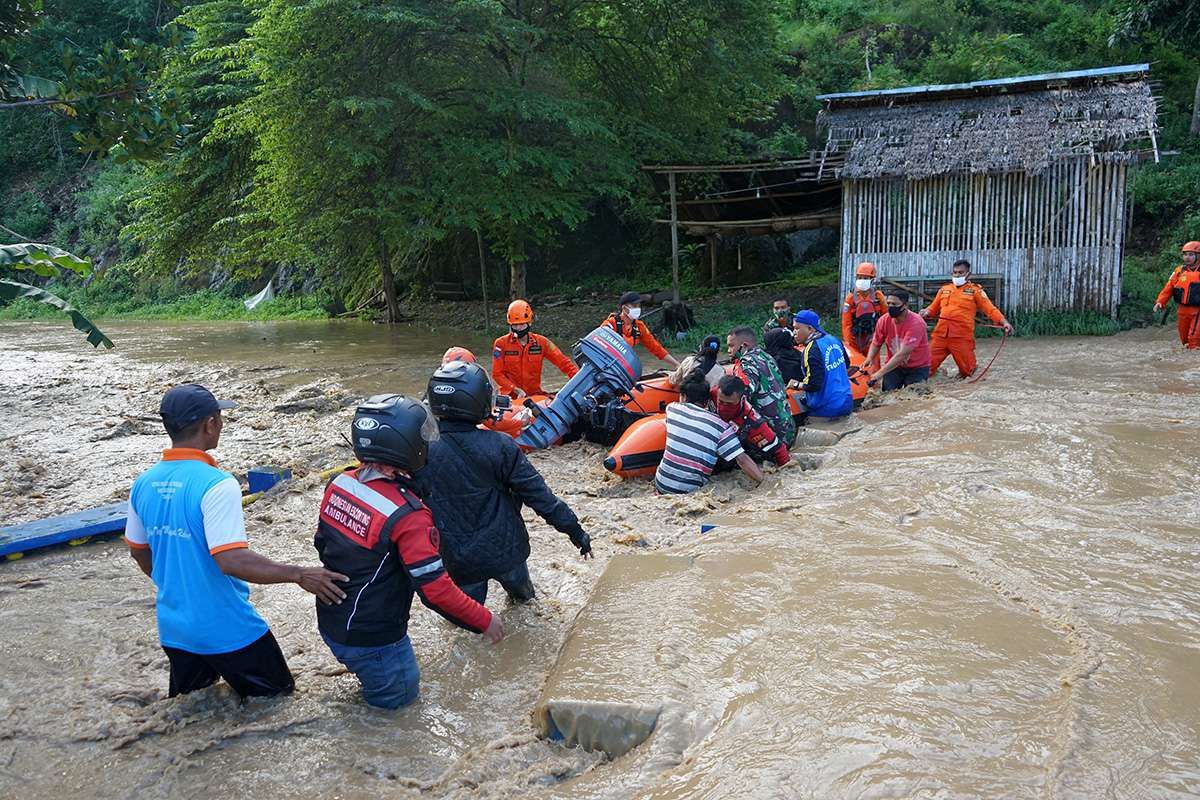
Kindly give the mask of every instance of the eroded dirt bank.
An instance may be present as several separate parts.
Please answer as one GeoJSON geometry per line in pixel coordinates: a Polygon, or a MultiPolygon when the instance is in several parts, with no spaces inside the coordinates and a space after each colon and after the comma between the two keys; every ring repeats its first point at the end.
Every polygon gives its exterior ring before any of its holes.
{"type": "MultiPolygon", "coordinates": [[[[48,552],[0,565],[0,790],[26,797],[203,797],[234,793],[255,797],[493,796],[816,797],[1187,797],[1200,792],[1200,603],[1193,404],[1200,368],[1158,330],[1107,339],[1013,341],[985,381],[972,387],[939,378],[931,393],[896,396],[857,416],[864,429],[799,465],[772,474],[757,492],[730,475],[693,497],[656,499],[643,482],[622,483],[603,471],[599,446],[580,443],[533,456],[552,486],[577,510],[596,543],[597,561],[581,562],[565,538],[530,516],[537,604],[517,609],[490,598],[513,633],[494,649],[418,608],[411,631],[422,670],[422,700],[396,715],[367,709],[316,633],[310,598],[295,587],[259,587],[253,597],[280,640],[298,680],[294,697],[239,705],[224,687],[166,701],[166,661],[156,643],[151,587],[116,541],[48,552]],[[613,762],[535,739],[528,718],[565,633],[613,554],[648,550],[696,556],[701,578],[659,584],[654,598],[634,596],[596,646],[611,663],[597,666],[597,682],[652,685],[653,676],[675,682],[663,690],[686,710],[680,755],[664,763],[645,747],[613,762]],[[701,519],[721,526],[700,537],[701,519]]],[[[263,462],[292,466],[299,480],[247,509],[251,544],[274,558],[309,561],[320,469],[346,461],[345,431],[355,398],[373,389],[415,390],[447,336],[375,335],[367,326],[125,326],[115,354],[85,352],[72,332],[43,325],[0,325],[0,441],[9,453],[0,471],[3,524],[118,500],[165,443],[154,412],[169,383],[199,379],[243,404],[230,417],[217,457],[234,473],[263,462]]]]}

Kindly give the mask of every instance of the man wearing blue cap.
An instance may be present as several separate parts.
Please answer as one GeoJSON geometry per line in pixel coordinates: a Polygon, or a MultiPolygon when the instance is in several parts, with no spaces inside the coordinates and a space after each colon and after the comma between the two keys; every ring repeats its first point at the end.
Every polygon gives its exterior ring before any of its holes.
{"type": "Polygon", "coordinates": [[[222,676],[242,698],[291,692],[295,684],[282,652],[268,627],[249,602],[249,583],[295,583],[327,603],[341,603],[346,596],[334,583],[348,580],[346,576],[320,568],[307,568],[279,563],[249,550],[238,481],[220,469],[207,451],[217,447],[223,426],[221,410],[236,407],[231,401],[218,401],[207,388],[196,384],[184,384],[170,389],[162,399],[159,412],[172,443],[160,462],[136,479],[131,490],[125,536],[135,562],[157,587],[156,610],[160,641],[170,663],[170,697],[204,688],[222,676]]]}
{"type": "Polygon", "coordinates": [[[834,418],[849,415],[853,408],[853,398],[847,368],[848,358],[842,343],[821,329],[819,316],[812,309],[805,309],[795,315],[793,321],[795,343],[803,348],[804,379],[798,385],[804,391],[803,403],[807,413],[813,416],[834,418]]]}

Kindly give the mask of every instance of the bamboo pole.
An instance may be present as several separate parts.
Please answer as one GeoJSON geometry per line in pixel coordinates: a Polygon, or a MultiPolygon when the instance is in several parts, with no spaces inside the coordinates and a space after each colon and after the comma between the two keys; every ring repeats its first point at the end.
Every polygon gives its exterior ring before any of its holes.
{"type": "Polygon", "coordinates": [[[479,265],[483,307],[484,311],[485,335],[489,335],[491,331],[490,320],[490,310],[488,301],[486,267],[481,231],[477,228],[475,231],[476,236],[479,265]]]}
{"type": "Polygon", "coordinates": [[[680,303],[679,275],[678,213],[676,191],[676,176],[674,172],[668,174],[671,211],[670,223],[671,227],[672,264],[672,286],[673,302],[680,303]]]}

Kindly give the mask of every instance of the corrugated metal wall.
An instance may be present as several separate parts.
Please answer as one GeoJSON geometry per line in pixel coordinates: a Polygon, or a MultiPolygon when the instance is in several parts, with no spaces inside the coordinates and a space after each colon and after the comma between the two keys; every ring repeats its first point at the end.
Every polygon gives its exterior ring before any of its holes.
{"type": "Polygon", "coordinates": [[[1121,256],[1123,248],[1127,167],[1123,163],[1091,165],[1086,158],[1059,163],[1036,177],[1020,173],[981,175],[949,175],[915,182],[899,178],[844,181],[841,268],[842,293],[850,290],[857,262],[876,262],[881,276],[898,279],[948,275],[953,261],[963,257],[972,262],[974,273],[998,275],[1002,281],[1005,310],[1091,309],[1115,316],[1120,299],[1121,256]]]}

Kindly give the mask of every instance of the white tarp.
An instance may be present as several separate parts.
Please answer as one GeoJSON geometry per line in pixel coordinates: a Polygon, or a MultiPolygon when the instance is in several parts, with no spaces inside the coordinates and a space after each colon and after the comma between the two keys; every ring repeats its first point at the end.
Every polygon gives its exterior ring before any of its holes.
{"type": "Polygon", "coordinates": [[[275,295],[273,287],[273,276],[262,291],[250,298],[245,300],[244,304],[247,310],[252,310],[262,303],[270,301],[274,299],[275,295]]]}

